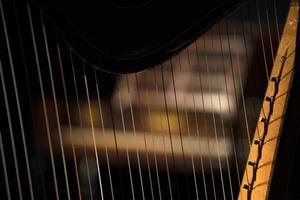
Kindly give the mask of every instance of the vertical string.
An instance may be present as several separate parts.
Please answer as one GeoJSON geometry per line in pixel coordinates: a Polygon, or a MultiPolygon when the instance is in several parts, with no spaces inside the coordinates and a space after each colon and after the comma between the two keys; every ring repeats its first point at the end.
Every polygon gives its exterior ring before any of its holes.
{"type": "Polygon", "coordinates": [[[59,42],[56,42],[58,57],[60,69],[61,76],[62,78],[62,82],[64,93],[65,102],[66,106],[68,122],[69,130],[69,134],[71,141],[71,145],[74,162],[76,178],[77,186],[78,191],[79,199],[82,199],[81,193],[79,176],[77,162],[77,158],[74,145],[73,133],[73,129],[71,119],[69,108],[67,93],[66,89],[64,72],[61,57],[60,47],[58,43],[59,42]]]}
{"type": "MultiPolygon", "coordinates": [[[[13,80],[16,96],[17,107],[19,116],[19,120],[21,129],[22,139],[24,152],[26,165],[26,170],[27,170],[29,186],[31,198],[33,200],[34,198],[34,194],[33,190],[31,173],[28,156],[27,146],[23,124],[23,118],[21,112],[18,94],[18,91],[15,78],[14,67],[12,67],[12,74],[13,80]]],[[[26,65],[24,55],[24,51],[23,42],[21,36],[20,29],[20,25],[18,13],[16,9],[15,1],[13,1],[14,12],[17,26],[17,29],[19,40],[21,52],[22,60],[24,64],[25,65],[26,65]]],[[[27,85],[28,83],[28,76],[26,66],[25,68],[25,73],[27,85]]],[[[29,99],[31,102],[31,96],[29,93],[29,99]]],[[[8,35],[7,38],[8,40],[8,35]]],[[[12,64],[12,59],[11,62],[12,64]]]]}
{"type": "Polygon", "coordinates": [[[55,111],[56,116],[56,120],[58,128],[59,139],[62,157],[63,167],[66,185],[68,199],[70,200],[71,199],[69,187],[69,183],[66,164],[65,157],[65,155],[62,137],[61,129],[60,118],[58,112],[58,108],[55,89],[53,76],[52,71],[52,67],[48,45],[47,36],[46,34],[44,22],[42,14],[41,15],[41,20],[43,33],[45,46],[47,58],[49,72],[51,84],[51,87],[53,96],[55,111]]]}
{"type": "MultiPolygon", "coordinates": [[[[80,128],[83,129],[83,125],[82,121],[81,110],[80,105],[78,92],[77,81],[75,74],[74,68],[73,57],[71,49],[69,51],[71,63],[72,72],[74,87],[75,85],[75,90],[76,100],[78,112],[79,118],[80,128]]],[[[82,133],[82,139],[84,146],[84,152],[85,162],[87,169],[87,174],[89,187],[90,199],[92,200],[93,198],[93,194],[91,185],[90,174],[89,165],[87,155],[86,145],[85,138],[85,137],[82,133]]]]}
{"type": "MultiPolygon", "coordinates": [[[[22,37],[22,28],[20,22],[20,14],[17,8],[16,1],[17,0],[13,0],[13,7],[16,24],[16,29],[18,36],[18,40],[20,45],[21,57],[24,70],[24,73],[27,91],[25,92],[27,92],[26,97],[27,95],[29,103],[28,107],[32,108],[33,106],[32,93],[31,89],[33,88],[30,85],[30,80],[28,69],[28,65],[26,62],[24,45],[24,41],[22,37]]],[[[43,174],[42,176],[42,167],[43,167],[39,161],[38,163],[39,167],[39,170],[38,170],[41,175],[41,185],[43,196],[46,197],[45,190],[45,178],[43,174]]],[[[33,192],[32,190],[32,194],[34,194],[33,192]]],[[[32,178],[30,177],[29,177],[30,179],[32,178]]],[[[34,186],[30,187],[33,188],[33,187],[34,186]]],[[[33,197],[35,196],[33,195],[32,195],[33,197]]]]}
{"type": "MultiPolygon", "coordinates": [[[[229,111],[229,116],[233,116],[230,103],[229,99],[228,90],[228,85],[225,67],[224,55],[223,44],[221,36],[220,27],[220,23],[218,27],[218,32],[220,44],[221,51],[222,57],[222,65],[224,73],[225,90],[227,101],[227,103],[229,111]]],[[[235,163],[235,165],[237,172],[238,183],[240,184],[239,165],[238,167],[237,155],[234,142],[235,141],[234,139],[232,127],[232,122],[230,122],[230,127],[231,139],[233,148],[235,163]]],[[[231,181],[230,183],[231,187],[232,187],[231,181]]],[[[230,170],[227,172],[230,173],[230,170]]]]}
{"type": "MultiPolygon", "coordinates": [[[[237,89],[233,68],[234,67],[233,64],[232,52],[231,47],[229,35],[229,30],[228,21],[226,17],[225,19],[226,33],[227,37],[228,51],[229,51],[230,61],[231,75],[233,80],[234,98],[235,96],[236,111],[238,114],[238,118],[240,118],[238,108],[238,98],[236,93],[237,89]]],[[[247,168],[245,168],[246,176],[248,182],[249,182],[248,171],[247,173],[247,168]]],[[[244,148],[241,148],[243,152],[243,155],[247,157],[247,155],[245,155],[245,153],[244,148]]]]}
{"type": "Polygon", "coordinates": [[[264,60],[265,68],[267,79],[267,83],[269,79],[269,75],[267,63],[266,55],[264,42],[262,30],[261,20],[260,11],[259,4],[257,0],[255,0],[256,6],[257,16],[258,20],[259,28],[260,35],[262,48],[263,52],[264,60]]]}
{"type": "MultiPolygon", "coordinates": [[[[207,148],[209,152],[208,161],[209,159],[209,165],[211,176],[213,191],[214,199],[216,200],[217,198],[215,182],[214,173],[212,166],[211,157],[211,153],[209,143],[209,141],[208,140],[207,142],[207,148]]],[[[201,75],[200,73],[198,74],[199,78],[200,85],[201,91],[202,105],[202,109],[205,110],[204,102],[203,89],[203,85],[201,75]]],[[[205,115],[204,118],[204,123],[205,135],[207,138],[207,141],[208,139],[207,124],[207,119],[205,115]]],[[[205,61],[207,64],[207,54],[205,44],[205,37],[203,37],[203,42],[205,57],[205,61]]],[[[199,55],[196,56],[199,57],[199,55]]],[[[197,42],[196,43],[197,45],[197,42]]]]}
{"type": "Polygon", "coordinates": [[[8,102],[8,100],[6,88],[2,66],[2,62],[0,60],[0,76],[2,85],[2,89],[4,96],[5,106],[7,119],[8,121],[10,138],[12,146],[13,156],[17,181],[17,185],[20,199],[23,199],[19,173],[19,167],[16,152],[16,150],[14,138],[12,125],[10,112],[8,102]]]}
{"type": "MultiPolygon", "coordinates": [[[[196,199],[199,200],[199,195],[198,188],[197,179],[195,171],[194,156],[191,152],[191,158],[193,174],[194,182],[195,187],[196,199]]],[[[192,140],[189,127],[189,118],[187,112],[186,100],[186,96],[184,96],[184,103],[185,113],[187,128],[188,136],[190,140],[192,140]]],[[[191,63],[190,61],[188,47],[187,48],[186,52],[187,50],[188,65],[188,69],[191,70],[191,63]]],[[[180,54],[178,56],[179,58],[180,72],[182,68],[181,58],[180,60],[180,54]]],[[[194,101],[194,94],[192,91],[192,95],[194,101]]]]}
{"type": "MultiPolygon", "coordinates": [[[[249,129],[247,113],[245,101],[244,91],[242,77],[243,76],[241,72],[240,59],[240,54],[238,50],[237,52],[237,63],[239,82],[241,92],[244,115],[246,126],[246,130],[248,139],[249,147],[250,149],[251,143],[250,133],[249,129]]],[[[248,50],[246,42],[245,34],[244,25],[242,25],[242,29],[243,41],[245,49],[246,57],[246,62],[248,66],[249,69],[250,66],[249,61],[248,50]]],[[[235,27],[233,31],[234,36],[234,40],[236,40],[236,32],[235,27]]],[[[241,13],[242,24],[244,24],[244,21],[242,15],[241,13]]],[[[246,70],[247,68],[246,69],[243,70],[246,70]]]]}
{"type": "MultiPolygon", "coordinates": [[[[222,167],[220,157],[219,143],[218,138],[217,132],[216,121],[214,107],[212,95],[211,82],[209,67],[207,56],[207,53],[206,56],[206,68],[209,81],[209,92],[211,95],[211,101],[212,115],[213,119],[214,133],[215,139],[217,143],[217,148],[218,160],[219,170],[221,177],[219,178],[221,178],[223,199],[226,200],[224,184],[222,169],[222,167]]],[[[212,46],[213,48],[213,40],[211,37],[212,46]]],[[[205,37],[204,39],[204,45],[205,43],[205,37]]],[[[206,53],[206,48],[205,51],[206,53]]]]}
{"type": "Polygon", "coordinates": [[[170,144],[172,155],[173,165],[175,165],[175,161],[173,145],[171,130],[169,118],[169,112],[167,102],[166,93],[164,77],[163,66],[159,67],[161,68],[161,72],[162,82],[163,91],[164,99],[165,111],[167,118],[167,123],[169,136],[170,144]]]}
{"type": "MultiPolygon", "coordinates": [[[[116,132],[114,119],[113,112],[112,103],[113,102],[109,101],[109,107],[111,115],[110,116],[112,124],[112,128],[113,132],[114,142],[116,153],[116,155],[119,162],[120,160],[119,152],[118,148],[118,145],[116,137],[116,132]]],[[[132,184],[133,186],[131,175],[130,162],[128,154],[128,148],[126,143],[126,153],[127,163],[129,167],[130,183],[132,194],[132,195],[134,199],[134,194],[132,184]]],[[[123,180],[120,168],[118,168],[119,180],[121,184],[121,193],[123,197],[124,195],[124,193],[123,180]]],[[[120,93],[121,92],[118,92],[118,96],[120,104],[120,108],[122,109],[121,104],[120,93]]],[[[123,133],[125,136],[125,126],[122,121],[123,129],[123,133]]],[[[121,109],[121,115],[123,115],[123,113],[121,109]]]]}
{"type": "MultiPolygon", "coordinates": [[[[169,114],[169,109],[167,104],[167,100],[166,93],[165,84],[164,75],[163,66],[161,66],[161,70],[162,82],[164,98],[165,111],[167,119],[167,123],[169,135],[170,144],[171,148],[172,156],[172,161],[174,162],[172,162],[174,169],[175,167],[175,158],[173,144],[171,128],[169,114]]],[[[179,196],[180,195],[178,186],[176,183],[176,187],[177,186],[175,191],[178,193],[175,195],[179,196]]],[[[175,177],[176,182],[177,184],[177,177],[175,177]]],[[[170,63],[171,65],[171,62],[170,63]]]]}
{"type": "MultiPolygon", "coordinates": [[[[220,114],[222,131],[222,135],[224,139],[224,143],[223,143],[225,148],[226,160],[227,170],[229,183],[231,198],[232,200],[234,199],[233,194],[232,183],[232,179],[231,175],[229,162],[228,155],[227,147],[225,141],[226,136],[225,133],[224,123],[223,114],[221,114],[220,114]]],[[[218,28],[220,46],[222,55],[221,54],[222,59],[222,63],[223,69],[224,69],[225,69],[224,64],[223,51],[222,44],[220,36],[220,24],[217,24],[218,28]]],[[[220,89],[218,92],[219,108],[219,110],[220,112],[221,113],[222,109],[222,105],[220,95],[220,89]]],[[[220,86],[221,89],[222,83],[219,82],[219,78],[217,76],[216,80],[217,78],[216,84],[220,86]]],[[[228,97],[227,90],[226,92],[226,96],[228,97]]],[[[224,74],[225,74],[225,70],[224,70],[224,74]]],[[[225,80],[225,84],[226,86],[226,82],[225,80]]],[[[229,107],[229,103],[228,101],[228,105],[229,107]]]]}
{"type": "Polygon", "coordinates": [[[53,152],[52,141],[50,133],[49,122],[48,117],[48,113],[45,100],[44,88],[41,74],[39,57],[38,55],[36,41],[33,25],[32,21],[31,12],[29,4],[27,4],[27,10],[29,19],[31,34],[33,44],[35,59],[37,69],[38,77],[40,88],[40,90],[42,98],[43,110],[46,128],[46,131],[48,142],[50,154],[51,163],[52,171],[54,182],[55,192],[56,198],[57,200],[59,199],[59,195],[57,183],[57,178],[54,160],[53,152]]]}
{"type": "Polygon", "coordinates": [[[273,0],[273,5],[275,20],[277,34],[278,46],[280,42],[279,24],[278,23],[277,7],[277,0],[273,0]]]}
{"type": "MultiPolygon", "coordinates": [[[[176,87],[175,83],[174,72],[172,60],[172,57],[170,60],[170,64],[171,70],[173,89],[175,101],[175,105],[177,118],[178,127],[180,138],[180,142],[182,154],[184,168],[186,168],[186,162],[185,153],[183,145],[182,134],[182,128],[179,116],[179,111],[177,97],[176,87]]],[[[186,185],[188,192],[188,198],[190,198],[189,193],[190,195],[190,191],[189,182],[188,184],[186,173],[185,175],[185,179],[186,185]]],[[[180,66],[181,68],[181,65],[180,66]]]]}
{"type": "MultiPolygon", "coordinates": [[[[166,166],[167,173],[168,185],[170,197],[171,200],[173,200],[172,188],[171,183],[169,171],[169,167],[168,160],[166,152],[165,137],[163,137],[163,142],[164,154],[166,166]]],[[[159,97],[158,82],[156,73],[156,69],[154,72],[154,76],[155,84],[156,93],[159,97]]],[[[170,134],[170,128],[169,123],[168,121],[168,126],[169,136],[172,153],[173,162],[174,162],[174,158],[172,142],[170,134]]],[[[160,118],[161,132],[163,129],[162,116],[162,112],[159,108],[160,118]]],[[[164,91],[164,101],[166,107],[166,103],[165,90],[164,91]]],[[[164,81],[162,76],[162,81],[163,89],[164,87],[164,81]]],[[[167,117],[168,119],[168,113],[166,110],[167,117]]],[[[162,66],[160,66],[160,67],[162,71],[162,66]]]]}
{"type": "MultiPolygon", "coordinates": [[[[146,153],[146,159],[148,172],[150,185],[150,188],[152,200],[154,200],[154,195],[153,191],[152,178],[150,169],[149,160],[149,154],[146,140],[145,131],[145,126],[143,120],[143,114],[140,106],[140,116],[140,117],[143,129],[144,129],[143,134],[144,141],[146,153]]],[[[141,98],[139,84],[137,75],[135,72],[136,86],[136,87],[138,95],[138,100],[140,105],[141,105],[141,98]]]]}
{"type": "Polygon", "coordinates": [[[180,136],[180,142],[182,153],[184,167],[186,166],[186,162],[184,150],[183,146],[181,124],[179,117],[179,112],[177,99],[177,95],[175,83],[174,73],[172,59],[170,59],[171,72],[172,78],[173,89],[175,101],[175,103],[177,118],[178,128],[180,136]]]}
{"type": "Polygon", "coordinates": [[[275,58],[275,56],[274,58],[273,45],[271,31],[270,27],[269,12],[268,6],[266,2],[266,0],[264,0],[265,5],[266,9],[265,10],[267,20],[267,24],[269,39],[271,54],[273,63],[275,58]]]}
{"type": "MultiPolygon", "coordinates": [[[[4,13],[2,2],[2,0],[0,1],[0,5],[1,15],[3,26],[8,54],[9,58],[10,68],[12,76],[15,97],[16,99],[17,107],[19,122],[21,131],[22,141],[25,159],[27,176],[28,176],[29,187],[30,191],[31,199],[34,199],[32,183],[30,168],[29,164],[27,148],[24,130],[23,121],[20,105],[17,86],[16,81],[14,69],[14,64],[12,58],[10,45],[5,16],[4,13]]],[[[17,180],[19,192],[23,192],[21,190],[21,186],[20,181],[19,172],[17,172],[17,180]]],[[[18,168],[18,164],[19,163],[15,162],[17,168],[18,168]]],[[[14,152],[15,159],[17,158],[14,152]]],[[[21,199],[23,198],[21,194],[21,199]]]]}
{"type": "MultiPolygon", "coordinates": [[[[247,64],[249,69],[251,67],[250,64],[249,58],[248,54],[249,52],[247,48],[246,40],[245,36],[244,25],[242,28],[243,40],[243,41],[245,48],[246,55],[247,59],[247,64]]],[[[247,135],[248,133],[249,150],[250,148],[252,139],[251,141],[250,136],[248,121],[247,118],[244,118],[246,119],[247,135]]],[[[240,84],[242,81],[241,76],[242,76],[240,68],[241,68],[239,60],[239,53],[237,57],[238,59],[238,69],[240,80],[240,84]]],[[[245,115],[247,117],[247,115],[245,105],[244,95],[243,90],[241,90],[242,92],[243,107],[245,115]]],[[[260,132],[258,128],[258,126],[256,123],[256,129],[258,133],[259,138],[260,136],[260,132]]],[[[262,106],[263,113],[265,113],[264,109],[262,106]]],[[[254,109],[254,106],[251,107],[254,109]]],[[[252,36],[252,32],[251,30],[251,34],[252,36]]],[[[253,35],[252,38],[253,40],[253,35]]],[[[236,36],[235,34],[234,36],[236,36]]]]}
{"type": "MultiPolygon", "coordinates": [[[[6,189],[7,197],[8,200],[11,200],[10,188],[9,187],[8,175],[7,170],[6,161],[3,145],[2,138],[2,134],[0,130],[0,147],[1,157],[3,169],[5,181],[5,185],[6,189]]],[[[0,64],[1,66],[1,61],[0,64]]]]}
{"type": "MultiPolygon", "coordinates": [[[[135,194],[133,182],[132,175],[130,159],[128,149],[127,143],[126,145],[126,150],[127,162],[129,171],[130,179],[131,188],[132,196],[133,200],[137,199],[135,198],[135,194]]],[[[121,99],[120,92],[118,92],[118,96],[119,100],[120,110],[122,122],[123,130],[123,134],[126,135],[126,130],[124,117],[123,112],[123,108],[121,99]]]]}
{"type": "MultiPolygon", "coordinates": [[[[104,139],[106,135],[105,130],[103,117],[102,113],[102,109],[100,95],[99,89],[98,78],[96,74],[96,70],[94,66],[94,73],[96,88],[98,103],[99,110],[101,123],[102,127],[103,138],[104,136],[104,139]]],[[[105,145],[105,151],[106,159],[108,167],[108,171],[110,184],[111,194],[112,200],[114,200],[114,196],[113,185],[111,175],[110,166],[110,162],[107,147],[106,143],[105,145]]]]}
{"type": "MultiPolygon", "coordinates": [[[[254,40],[254,38],[253,33],[254,35],[253,31],[253,28],[251,24],[250,26],[251,38],[253,42],[254,40]]],[[[250,6],[248,6],[248,15],[249,21],[251,21],[250,14],[250,6]]],[[[254,111],[254,113],[256,112],[255,109],[257,107],[255,103],[256,102],[252,102],[253,106],[252,107],[254,111]]],[[[256,129],[258,133],[259,138],[260,136],[260,132],[258,128],[258,124],[256,124],[256,129]]],[[[264,117],[265,116],[264,107],[262,107],[263,113],[264,117]]]]}
{"type": "MultiPolygon", "coordinates": [[[[133,114],[133,110],[131,98],[131,93],[128,80],[128,75],[126,75],[126,82],[128,91],[129,103],[130,105],[131,119],[133,127],[133,132],[136,139],[136,131],[134,118],[133,114]]],[[[142,196],[143,200],[145,200],[144,190],[143,181],[141,170],[140,162],[139,151],[137,147],[136,148],[136,155],[138,163],[138,167],[140,179],[140,181],[142,192],[142,196]]]]}
{"type": "MultiPolygon", "coordinates": [[[[159,199],[162,200],[161,189],[160,179],[158,170],[157,161],[157,157],[155,149],[155,145],[153,135],[152,133],[153,148],[154,150],[154,157],[155,167],[157,183],[159,196],[159,199]]],[[[149,98],[150,100],[149,94],[148,87],[147,85],[146,92],[146,97],[147,107],[148,115],[150,123],[150,132],[153,133],[152,120],[150,108],[149,103],[149,98]]],[[[144,72],[144,78],[146,81],[146,77],[144,72]]],[[[154,73],[156,72],[153,69],[154,73]]],[[[155,74],[154,77],[156,80],[155,74]]]]}
{"type": "MultiPolygon", "coordinates": [[[[251,23],[250,26],[250,33],[252,42],[255,40],[253,34],[254,34],[253,32],[253,28],[251,23]]],[[[248,9],[248,17],[249,21],[251,21],[250,12],[250,8],[251,8],[249,4],[248,9]]],[[[252,109],[254,113],[256,112],[255,109],[256,107],[255,102],[252,102],[252,109]]],[[[258,136],[260,137],[259,129],[257,129],[257,128],[258,127],[256,123],[256,130],[258,131],[258,136]]],[[[248,66],[249,66],[251,67],[249,63],[250,63],[248,59],[247,60],[248,62],[248,66]]],[[[249,56],[247,54],[246,52],[247,59],[249,56]]],[[[264,114],[264,109],[262,106],[262,108],[264,114]]]]}
{"type": "MultiPolygon", "coordinates": [[[[200,161],[202,174],[202,178],[204,186],[204,189],[205,199],[208,200],[207,189],[207,187],[205,175],[203,163],[203,159],[201,149],[200,142],[199,140],[200,161]]],[[[193,102],[194,110],[195,120],[197,136],[200,136],[198,121],[198,117],[196,111],[196,107],[194,93],[193,96],[193,102]]],[[[198,75],[200,86],[200,91],[202,98],[202,108],[204,111],[204,104],[203,93],[201,81],[201,76],[200,71],[199,69],[198,75]]],[[[195,46],[197,58],[197,64],[199,68],[201,67],[200,64],[198,48],[197,41],[195,41],[195,46]]]]}
{"type": "Polygon", "coordinates": [[[95,135],[94,124],[92,114],[90,99],[89,95],[89,91],[88,86],[86,73],[85,68],[85,64],[83,60],[82,59],[82,64],[84,79],[86,94],[88,103],[90,119],[91,126],[92,130],[92,134],[94,149],[95,156],[97,168],[98,177],[99,181],[100,191],[101,199],[104,200],[102,184],[100,168],[99,164],[99,160],[97,147],[95,135]]]}

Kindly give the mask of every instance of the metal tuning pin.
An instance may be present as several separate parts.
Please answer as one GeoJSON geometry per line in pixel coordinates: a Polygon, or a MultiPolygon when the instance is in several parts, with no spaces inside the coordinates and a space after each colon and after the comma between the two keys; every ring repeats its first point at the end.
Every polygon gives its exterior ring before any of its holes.
{"type": "Polygon", "coordinates": [[[270,103],[273,103],[275,98],[273,97],[275,96],[266,96],[265,99],[267,101],[270,103]]]}
{"type": "Polygon", "coordinates": [[[260,117],[259,121],[265,123],[267,122],[267,119],[264,117],[260,117]]]}
{"type": "MultiPolygon", "coordinates": [[[[282,56],[280,60],[281,61],[281,63],[284,63],[287,57],[286,57],[286,52],[285,55],[282,56]]],[[[287,51],[286,51],[287,52],[287,51]]]]}
{"type": "Polygon", "coordinates": [[[271,81],[275,82],[276,83],[280,82],[279,81],[279,76],[273,76],[272,78],[271,76],[271,81]]]}
{"type": "Polygon", "coordinates": [[[256,163],[251,161],[250,162],[249,160],[248,165],[255,167],[256,167],[256,163]]]}
{"type": "Polygon", "coordinates": [[[254,142],[255,145],[261,145],[262,143],[263,142],[259,139],[255,139],[254,142]]]}
{"type": "Polygon", "coordinates": [[[244,189],[249,190],[250,189],[250,185],[246,184],[244,184],[243,187],[244,189]]]}

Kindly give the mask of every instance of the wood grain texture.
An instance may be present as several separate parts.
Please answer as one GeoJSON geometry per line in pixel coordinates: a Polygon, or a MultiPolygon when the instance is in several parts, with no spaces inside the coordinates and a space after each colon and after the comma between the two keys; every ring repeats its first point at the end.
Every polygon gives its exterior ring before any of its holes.
{"type": "MultiPolygon", "coordinates": [[[[256,174],[256,179],[253,185],[251,195],[251,199],[263,200],[268,199],[268,195],[271,181],[273,174],[274,162],[276,158],[276,154],[281,134],[289,134],[281,131],[281,128],[283,123],[286,107],[288,100],[290,87],[293,81],[293,73],[295,57],[296,40],[298,21],[298,15],[299,5],[292,2],[290,8],[284,28],[280,43],[271,73],[271,77],[275,77],[279,75],[281,66],[282,66],[282,73],[278,86],[278,91],[273,106],[273,112],[270,118],[266,135],[262,148],[261,158],[258,164],[256,174]],[[287,56],[283,66],[282,63],[282,56],[286,54],[287,56]]],[[[245,170],[240,189],[238,200],[245,200],[249,199],[248,194],[248,190],[244,188],[244,185],[248,185],[253,177],[253,166],[247,164],[245,170]]],[[[254,143],[255,139],[261,139],[264,129],[264,123],[258,121],[250,151],[247,163],[250,161],[255,162],[258,155],[258,145],[254,143]]],[[[270,110],[270,103],[264,100],[260,115],[261,116],[266,116],[270,110]]],[[[269,81],[265,96],[269,96],[273,94],[275,89],[275,85],[273,81],[269,81]]]]}

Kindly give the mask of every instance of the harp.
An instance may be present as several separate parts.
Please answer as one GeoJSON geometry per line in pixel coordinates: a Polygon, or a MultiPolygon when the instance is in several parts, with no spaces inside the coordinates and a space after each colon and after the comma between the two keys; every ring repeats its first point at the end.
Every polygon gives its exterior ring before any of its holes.
{"type": "Polygon", "coordinates": [[[115,0],[80,2],[46,0],[10,1],[0,0],[0,81],[0,151],[1,155],[0,174],[1,199],[147,199],[246,199],[297,199],[299,195],[297,188],[297,153],[299,149],[299,115],[297,111],[299,99],[298,85],[300,76],[298,66],[298,1],[285,2],[276,0],[250,1],[237,0],[184,3],[180,1],[123,1],[115,0]],[[186,16],[179,15],[180,10],[186,16]]]}

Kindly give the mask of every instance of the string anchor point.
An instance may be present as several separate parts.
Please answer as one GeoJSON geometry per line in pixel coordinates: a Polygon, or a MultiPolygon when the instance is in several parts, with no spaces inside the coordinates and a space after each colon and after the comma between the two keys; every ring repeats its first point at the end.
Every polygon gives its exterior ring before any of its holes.
{"type": "Polygon", "coordinates": [[[265,99],[267,101],[270,103],[273,103],[275,98],[273,97],[275,96],[266,96],[265,99]]]}
{"type": "Polygon", "coordinates": [[[272,78],[271,76],[271,81],[277,83],[279,82],[279,76],[273,76],[272,78]]]}
{"type": "Polygon", "coordinates": [[[246,184],[244,184],[243,187],[243,189],[249,190],[251,188],[250,185],[246,184]]]}
{"type": "Polygon", "coordinates": [[[248,165],[255,167],[256,167],[256,163],[251,161],[250,162],[249,160],[248,165]]]}
{"type": "Polygon", "coordinates": [[[254,142],[255,145],[261,145],[262,144],[262,140],[260,139],[255,139],[254,142]]]}
{"type": "Polygon", "coordinates": [[[259,121],[265,123],[267,122],[267,118],[263,117],[260,117],[259,121]]]}

